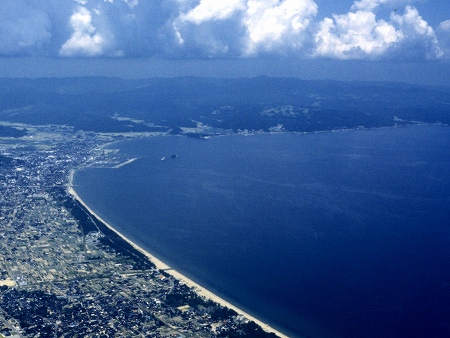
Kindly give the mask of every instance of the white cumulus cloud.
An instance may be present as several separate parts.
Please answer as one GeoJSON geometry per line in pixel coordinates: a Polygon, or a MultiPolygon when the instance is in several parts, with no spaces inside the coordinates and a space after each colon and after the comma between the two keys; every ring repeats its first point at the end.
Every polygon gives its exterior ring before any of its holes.
{"type": "Polygon", "coordinates": [[[206,21],[215,20],[223,20],[229,18],[234,12],[242,10],[245,8],[245,1],[241,0],[230,0],[226,1],[208,0],[201,0],[199,4],[188,12],[180,17],[182,21],[187,21],[199,24],[206,21]]]}
{"type": "Polygon", "coordinates": [[[370,57],[376,57],[381,55],[397,42],[403,38],[402,32],[396,30],[394,26],[383,20],[377,21],[374,12],[358,11],[340,15],[334,15],[333,19],[329,18],[325,18],[320,24],[319,29],[315,37],[316,45],[313,52],[313,56],[324,56],[342,59],[358,59],[370,57]]]}
{"type": "Polygon", "coordinates": [[[351,8],[351,10],[356,11],[360,10],[365,11],[372,11],[378,7],[382,4],[390,2],[392,2],[392,0],[357,0],[359,1],[355,1],[351,8]]]}
{"type": "Polygon", "coordinates": [[[354,3],[351,9],[359,9],[355,11],[327,18],[320,22],[318,31],[315,35],[315,46],[311,55],[343,59],[358,59],[390,57],[417,58],[425,58],[430,59],[439,58],[443,55],[433,29],[419,14],[416,8],[410,6],[406,6],[403,14],[396,14],[400,11],[392,12],[388,20],[378,19],[373,10],[388,0],[361,0],[354,3]]]}
{"type": "Polygon", "coordinates": [[[31,55],[67,56],[79,57],[100,56],[202,58],[229,58],[273,56],[298,57],[319,57],[343,59],[374,59],[391,58],[430,59],[448,56],[450,22],[444,21],[434,29],[422,18],[417,9],[407,5],[417,0],[355,0],[348,11],[332,14],[318,22],[316,18],[326,7],[324,1],[308,0],[73,0],[1,0],[0,15],[0,56],[31,55]]]}
{"type": "MultiPolygon", "coordinates": [[[[201,0],[200,2],[184,1],[179,1],[180,14],[176,17],[168,20],[168,26],[172,29],[171,36],[172,40],[176,46],[172,47],[169,44],[170,53],[191,57],[197,56],[210,58],[214,57],[239,56],[241,47],[240,48],[243,33],[242,16],[246,9],[246,0],[233,0],[221,2],[213,0],[201,0]]],[[[170,36],[168,31],[164,32],[170,36]]]]}
{"type": "Polygon", "coordinates": [[[442,50],[443,55],[442,57],[446,59],[450,59],[450,20],[445,20],[439,24],[436,30],[436,37],[438,38],[439,44],[442,50]]]}
{"type": "Polygon", "coordinates": [[[419,14],[418,10],[410,6],[406,6],[403,16],[395,13],[394,12],[391,16],[392,21],[398,24],[404,37],[400,46],[402,51],[407,55],[415,58],[425,56],[426,59],[433,59],[443,57],[443,52],[439,45],[438,40],[433,29],[419,14]]]}
{"type": "Polygon", "coordinates": [[[302,47],[305,36],[305,32],[317,13],[317,4],[312,0],[233,0],[226,2],[221,2],[213,0],[202,0],[192,8],[187,8],[173,23],[175,40],[185,48],[201,48],[207,50],[209,55],[222,55],[229,53],[235,56],[253,56],[261,53],[269,53],[282,54],[286,51],[296,51],[302,47]]]}
{"type": "Polygon", "coordinates": [[[448,32],[450,33],[450,20],[446,20],[446,21],[441,22],[438,27],[439,29],[443,31],[448,32]]]}
{"type": "Polygon", "coordinates": [[[304,38],[304,33],[317,13],[317,6],[315,2],[311,0],[286,0],[282,1],[274,0],[265,1],[249,0],[247,3],[248,7],[244,19],[244,24],[247,30],[248,38],[245,54],[250,55],[257,53],[259,50],[270,51],[288,48],[295,50],[301,48],[304,38]]]}
{"type": "Polygon", "coordinates": [[[75,13],[74,12],[70,19],[70,24],[73,30],[73,34],[61,47],[59,54],[62,56],[97,56],[105,54],[110,46],[111,46],[113,37],[109,34],[103,35],[99,33],[92,23],[92,13],[84,7],[79,7],[75,13]]]}

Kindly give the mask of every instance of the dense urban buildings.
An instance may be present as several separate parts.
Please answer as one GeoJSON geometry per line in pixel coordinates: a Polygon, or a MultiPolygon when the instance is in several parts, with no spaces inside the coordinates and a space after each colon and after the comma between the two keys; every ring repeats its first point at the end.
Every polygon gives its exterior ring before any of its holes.
{"type": "Polygon", "coordinates": [[[70,171],[78,166],[105,165],[113,167],[126,161],[102,149],[103,144],[126,138],[126,134],[97,134],[75,130],[65,126],[50,126],[9,125],[4,127],[26,131],[26,135],[14,138],[6,137],[0,139],[0,275],[0,337],[185,337],[238,336],[246,335],[275,336],[264,331],[253,322],[231,310],[200,296],[192,289],[163,270],[159,270],[143,255],[100,222],[67,193],[67,188],[70,171]]]}

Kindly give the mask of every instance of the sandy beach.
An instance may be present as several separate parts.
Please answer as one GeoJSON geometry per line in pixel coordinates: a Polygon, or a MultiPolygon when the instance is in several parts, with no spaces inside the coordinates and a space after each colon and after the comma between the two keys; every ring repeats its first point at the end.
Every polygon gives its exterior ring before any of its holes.
{"type": "Polygon", "coordinates": [[[93,215],[106,226],[116,233],[136,249],[146,255],[155,266],[159,269],[164,269],[165,272],[194,289],[196,293],[225,307],[232,309],[249,320],[254,322],[260,326],[264,331],[275,333],[278,337],[287,338],[288,336],[274,329],[267,324],[261,321],[230,303],[195,282],[174,269],[133,242],[110,225],[91,209],[79,196],[73,188],[72,183],[73,182],[74,170],[71,170],[69,174],[69,180],[67,190],[70,195],[71,195],[89,211],[93,215]]]}

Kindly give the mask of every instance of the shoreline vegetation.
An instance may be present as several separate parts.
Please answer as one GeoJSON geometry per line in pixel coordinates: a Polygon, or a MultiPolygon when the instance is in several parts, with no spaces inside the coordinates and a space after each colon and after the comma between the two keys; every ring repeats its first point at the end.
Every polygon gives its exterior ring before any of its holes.
{"type": "Polygon", "coordinates": [[[282,338],[288,338],[288,336],[282,333],[234,305],[223,299],[189,278],[174,269],[132,241],[105,221],[97,214],[82,200],[73,187],[73,181],[75,170],[71,169],[69,175],[67,190],[68,194],[74,198],[89,214],[104,225],[108,229],[127,243],[140,254],[143,254],[157,269],[169,274],[178,280],[184,283],[189,287],[192,288],[195,293],[222,306],[230,309],[243,316],[250,321],[253,321],[265,331],[269,333],[273,333],[282,338]]]}

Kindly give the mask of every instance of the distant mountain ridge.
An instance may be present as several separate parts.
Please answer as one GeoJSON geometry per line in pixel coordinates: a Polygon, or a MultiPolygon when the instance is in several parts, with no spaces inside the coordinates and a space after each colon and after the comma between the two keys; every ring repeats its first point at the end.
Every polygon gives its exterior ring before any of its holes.
{"type": "Polygon", "coordinates": [[[105,77],[48,78],[28,79],[0,79],[0,120],[34,124],[67,124],[79,129],[100,132],[151,131],[165,131],[172,129],[182,133],[183,129],[201,127],[212,132],[224,130],[237,131],[246,129],[250,131],[259,130],[313,131],[363,127],[369,128],[418,122],[450,124],[450,87],[435,87],[385,82],[343,82],[327,80],[303,80],[295,78],[274,78],[262,76],[253,78],[225,79],[188,77],[129,80],[105,77]]]}

